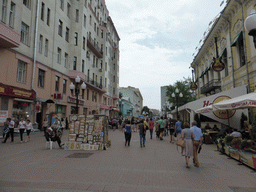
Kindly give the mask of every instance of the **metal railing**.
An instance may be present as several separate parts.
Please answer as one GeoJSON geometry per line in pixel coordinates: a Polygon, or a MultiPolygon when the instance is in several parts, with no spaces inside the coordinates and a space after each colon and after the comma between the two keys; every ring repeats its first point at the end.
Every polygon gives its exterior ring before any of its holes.
{"type": "Polygon", "coordinates": [[[221,84],[220,79],[214,79],[208,82],[208,83],[201,87],[201,94],[209,93],[209,92],[213,91],[217,88],[220,88],[221,86],[221,84]]]}

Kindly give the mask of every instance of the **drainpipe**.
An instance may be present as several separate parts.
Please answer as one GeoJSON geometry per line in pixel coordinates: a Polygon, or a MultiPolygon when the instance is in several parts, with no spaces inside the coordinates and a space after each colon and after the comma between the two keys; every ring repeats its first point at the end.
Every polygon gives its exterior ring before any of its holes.
{"type": "MultiPolygon", "coordinates": [[[[231,50],[231,56],[232,70],[232,74],[233,84],[233,88],[235,88],[235,81],[234,68],[233,59],[233,55],[232,46],[230,50],[231,50]]],[[[223,19],[225,19],[228,23],[229,34],[230,42],[232,41],[231,38],[231,26],[230,22],[227,18],[227,17],[224,16],[222,11],[221,14],[220,14],[223,19]]]]}
{"type": "Polygon", "coordinates": [[[248,65],[247,58],[247,52],[246,48],[245,33],[244,20],[243,9],[243,5],[241,1],[239,0],[235,0],[241,7],[241,13],[242,11],[241,15],[242,15],[241,17],[242,21],[243,25],[242,23],[243,29],[243,43],[244,47],[245,61],[246,69],[247,79],[248,87],[247,91],[250,92],[250,88],[249,75],[248,65]]]}
{"type": "MultiPolygon", "coordinates": [[[[34,50],[33,55],[33,67],[32,82],[31,86],[33,91],[36,93],[36,99],[37,97],[37,92],[34,88],[35,74],[36,62],[37,46],[37,39],[38,29],[38,25],[39,9],[39,0],[37,0],[36,18],[35,21],[36,21],[35,25],[34,38],[34,48],[33,52],[34,50]]],[[[34,109],[34,122],[36,122],[36,112],[34,109]]]]}

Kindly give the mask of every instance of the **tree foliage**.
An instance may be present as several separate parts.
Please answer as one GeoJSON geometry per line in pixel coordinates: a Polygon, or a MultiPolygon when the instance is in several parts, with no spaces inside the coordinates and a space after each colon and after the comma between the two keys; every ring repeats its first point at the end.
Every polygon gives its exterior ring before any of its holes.
{"type": "Polygon", "coordinates": [[[195,92],[194,91],[190,89],[190,85],[192,80],[188,77],[189,78],[182,77],[185,79],[176,82],[174,85],[169,85],[167,88],[166,96],[168,97],[168,101],[173,104],[173,110],[176,105],[181,106],[189,102],[196,100],[195,92]],[[175,91],[175,90],[177,87],[179,91],[178,95],[175,91]],[[183,95],[183,97],[180,97],[179,95],[180,91],[183,95]],[[176,96],[173,99],[172,94],[173,93],[175,93],[176,96]],[[176,99],[177,97],[178,103],[177,105],[176,99]]]}
{"type": "Polygon", "coordinates": [[[149,114],[150,109],[146,106],[144,106],[141,112],[142,115],[143,113],[144,112],[149,114]]]}

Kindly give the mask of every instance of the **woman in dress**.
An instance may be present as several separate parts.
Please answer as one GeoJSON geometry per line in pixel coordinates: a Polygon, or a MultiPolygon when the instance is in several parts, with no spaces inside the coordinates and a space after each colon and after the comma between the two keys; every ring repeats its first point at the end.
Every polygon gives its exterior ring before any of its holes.
{"type": "Polygon", "coordinates": [[[30,140],[30,134],[31,130],[34,131],[32,124],[29,119],[28,121],[27,119],[26,128],[27,138],[25,142],[31,141],[30,140]]]}
{"type": "Polygon", "coordinates": [[[186,167],[189,168],[189,160],[190,156],[193,156],[193,140],[195,136],[194,135],[193,131],[191,130],[190,129],[189,123],[185,122],[184,125],[184,129],[183,129],[181,134],[181,138],[185,140],[185,153],[186,167]]]}
{"type": "Polygon", "coordinates": [[[125,126],[125,146],[126,146],[128,142],[128,146],[130,146],[131,134],[131,130],[132,132],[131,127],[131,122],[128,120],[125,126]]]}

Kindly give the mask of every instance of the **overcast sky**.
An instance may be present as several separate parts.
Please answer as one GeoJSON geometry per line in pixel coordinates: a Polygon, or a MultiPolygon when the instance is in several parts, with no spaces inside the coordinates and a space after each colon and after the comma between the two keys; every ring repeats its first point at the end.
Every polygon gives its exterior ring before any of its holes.
{"type": "Polygon", "coordinates": [[[198,45],[209,25],[209,22],[214,19],[223,8],[225,4],[220,7],[222,0],[106,0],[106,4],[110,15],[114,23],[121,40],[120,43],[120,53],[119,86],[122,87],[132,86],[140,89],[143,99],[144,106],[155,109],[160,109],[160,87],[173,84],[178,80],[182,80],[185,77],[191,77],[191,71],[189,67],[192,62],[194,57],[195,49],[198,45]]]}

